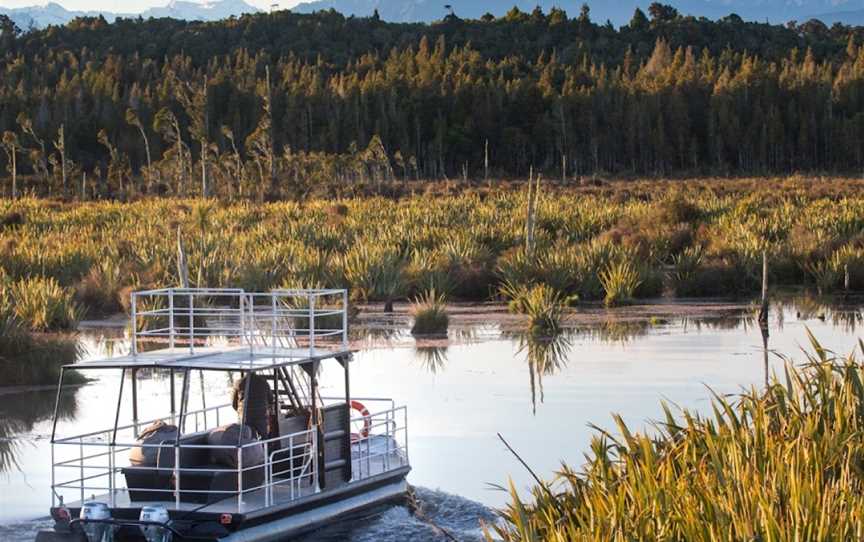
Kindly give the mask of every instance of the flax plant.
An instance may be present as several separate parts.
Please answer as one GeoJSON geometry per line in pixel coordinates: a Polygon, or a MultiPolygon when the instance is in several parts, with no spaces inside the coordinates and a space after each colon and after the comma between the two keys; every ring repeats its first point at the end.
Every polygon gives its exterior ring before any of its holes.
{"type": "Polygon", "coordinates": [[[511,485],[511,503],[500,511],[502,522],[485,526],[487,540],[520,541],[574,541],[685,540],[691,542],[754,540],[860,540],[864,535],[864,483],[860,462],[863,452],[864,370],[855,355],[836,356],[811,337],[812,348],[802,367],[788,363],[781,379],[775,378],[766,389],[751,389],[737,396],[713,395],[711,415],[703,416],[687,410],[675,411],[663,403],[664,419],[655,423],[650,432],[633,432],[619,416],[614,416],[616,431],[596,429],[586,464],[579,470],[565,465],[552,482],[539,481],[526,499],[511,485]]]}

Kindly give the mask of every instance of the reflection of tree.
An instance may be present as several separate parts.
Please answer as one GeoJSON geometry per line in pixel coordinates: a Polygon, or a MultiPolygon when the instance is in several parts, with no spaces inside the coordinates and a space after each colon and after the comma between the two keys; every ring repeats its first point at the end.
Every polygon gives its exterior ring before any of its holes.
{"type": "Polygon", "coordinates": [[[404,324],[378,322],[374,323],[365,323],[361,325],[354,326],[349,329],[350,339],[354,341],[358,341],[370,346],[379,343],[384,343],[393,341],[408,336],[404,324]]]}
{"type": "Polygon", "coordinates": [[[434,375],[444,368],[447,362],[447,346],[419,346],[415,348],[415,353],[423,368],[434,375]]]}
{"type": "Polygon", "coordinates": [[[598,325],[579,328],[578,333],[582,336],[602,342],[613,343],[627,343],[643,336],[647,335],[653,326],[652,322],[647,320],[620,320],[611,318],[598,325]]]}
{"type": "MultiPolygon", "coordinates": [[[[52,418],[55,404],[55,393],[50,391],[42,391],[2,396],[0,403],[0,474],[19,468],[18,458],[24,441],[22,435],[31,431],[36,424],[52,418]]],[[[77,409],[76,388],[64,392],[61,396],[58,414],[60,420],[74,419],[77,409]]]]}
{"type": "Polygon", "coordinates": [[[566,365],[567,356],[572,344],[569,334],[561,333],[550,336],[539,336],[529,332],[518,334],[518,353],[525,353],[529,369],[532,406],[532,412],[536,414],[537,394],[538,388],[540,393],[540,402],[544,402],[543,375],[552,375],[566,365]]]}
{"type": "Polygon", "coordinates": [[[840,328],[847,333],[855,333],[864,323],[864,314],[859,304],[839,303],[837,298],[826,296],[808,296],[796,298],[786,305],[796,312],[797,319],[803,321],[815,319],[831,322],[833,326],[840,328]]]}

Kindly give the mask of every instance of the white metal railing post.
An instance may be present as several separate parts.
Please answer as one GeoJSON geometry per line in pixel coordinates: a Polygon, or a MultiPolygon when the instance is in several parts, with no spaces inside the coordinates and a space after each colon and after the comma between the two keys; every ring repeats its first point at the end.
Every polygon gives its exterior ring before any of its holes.
{"type": "Polygon", "coordinates": [[[238,467],[238,507],[244,503],[243,496],[243,474],[242,447],[238,447],[237,451],[238,453],[238,459],[237,463],[238,467]]]}
{"type": "Polygon", "coordinates": [[[271,308],[272,312],[271,319],[271,341],[272,351],[275,356],[276,350],[276,341],[277,329],[276,314],[277,312],[276,295],[275,293],[271,292],[271,308]]]}
{"type": "Polygon", "coordinates": [[[342,304],[343,314],[342,322],[343,328],[343,336],[342,340],[343,344],[343,349],[347,350],[349,345],[348,338],[348,291],[343,289],[342,294],[343,300],[342,304]]]}
{"type": "Polygon", "coordinates": [[[85,497],[84,480],[84,451],[83,438],[79,438],[79,454],[80,476],[81,477],[80,484],[80,500],[83,505],[85,497]]]}
{"type": "Polygon", "coordinates": [[[313,473],[312,473],[314,484],[314,492],[318,494],[321,490],[319,482],[318,469],[319,469],[318,460],[318,453],[317,449],[318,445],[316,436],[310,433],[309,436],[311,438],[312,444],[311,448],[312,456],[313,473]]]}
{"type": "Polygon", "coordinates": [[[181,489],[180,460],[181,447],[179,445],[179,439],[174,445],[174,464],[173,469],[175,484],[175,489],[174,493],[175,499],[175,507],[179,510],[181,498],[181,489]]]}
{"type": "Polygon", "coordinates": [[[188,310],[189,318],[189,342],[190,354],[194,354],[195,349],[194,340],[194,296],[191,292],[189,295],[189,312],[188,310]]]}
{"type": "Polygon", "coordinates": [[[175,336],[176,332],[175,325],[175,320],[174,293],[174,289],[172,288],[168,290],[169,312],[169,345],[172,350],[175,348],[175,336]]]}
{"type": "Polygon", "coordinates": [[[265,465],[265,506],[270,506],[272,502],[272,457],[270,457],[269,452],[270,442],[266,440],[264,444],[265,450],[264,449],[265,465]]]}
{"type": "Polygon", "coordinates": [[[311,294],[308,294],[309,304],[309,343],[310,355],[314,355],[315,343],[315,296],[311,294]]]}
{"type": "Polygon", "coordinates": [[[255,301],[254,294],[250,294],[247,299],[248,303],[249,313],[249,321],[250,327],[248,328],[249,334],[250,340],[249,338],[250,353],[254,353],[255,331],[257,327],[257,324],[255,320],[255,301]]]}
{"type": "Polygon", "coordinates": [[[392,410],[388,410],[385,414],[385,461],[384,459],[385,470],[390,471],[390,450],[391,428],[391,415],[395,414],[392,410]]]}
{"type": "Polygon", "coordinates": [[[55,452],[54,447],[55,445],[52,441],[51,446],[51,499],[52,503],[51,505],[53,508],[56,504],[55,497],[56,499],[56,494],[55,487],[56,483],[55,478],[55,452]]]}
{"type": "Polygon", "coordinates": [[[137,317],[137,293],[131,293],[131,301],[130,312],[132,329],[131,330],[131,349],[133,357],[137,356],[137,336],[138,332],[137,317]]]}
{"type": "Polygon", "coordinates": [[[366,449],[367,475],[367,476],[371,476],[371,440],[368,435],[365,437],[366,449]]]}
{"type": "Polygon", "coordinates": [[[240,330],[242,341],[248,343],[248,339],[246,329],[246,297],[245,293],[241,293],[239,297],[240,301],[239,305],[240,311],[240,330]]]}
{"type": "MultiPolygon", "coordinates": [[[[116,447],[116,443],[111,442],[112,464],[112,480],[113,480],[112,484],[116,492],[117,487],[116,476],[117,466],[116,447]]],[[[114,502],[113,497],[112,498],[112,502],[114,502]]]]}
{"type": "Polygon", "coordinates": [[[403,420],[403,430],[404,446],[404,450],[405,460],[410,463],[410,460],[408,450],[408,444],[409,440],[408,435],[407,407],[403,406],[402,408],[403,420]]]}
{"type": "Polygon", "coordinates": [[[110,435],[109,437],[109,453],[108,457],[109,465],[109,474],[108,472],[109,480],[109,501],[112,508],[116,506],[115,499],[115,492],[114,465],[114,444],[110,440],[110,435]]]}

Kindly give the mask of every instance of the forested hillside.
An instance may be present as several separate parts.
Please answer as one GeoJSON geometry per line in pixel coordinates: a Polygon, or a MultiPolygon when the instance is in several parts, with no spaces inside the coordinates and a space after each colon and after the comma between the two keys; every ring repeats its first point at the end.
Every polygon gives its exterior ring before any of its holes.
{"type": "Polygon", "coordinates": [[[860,171],[864,166],[864,28],[827,27],[815,21],[787,26],[747,23],[733,16],[715,22],[685,16],[657,3],[620,29],[592,23],[588,9],[573,17],[560,10],[508,13],[505,17],[466,21],[452,16],[435,25],[386,23],[376,18],[347,18],[333,11],[307,15],[278,12],[209,23],[192,23],[167,19],[105,21],[99,18],[78,19],[66,26],[20,34],[7,21],[0,21],[0,130],[3,134],[4,193],[31,191],[119,197],[142,192],[255,196],[261,198],[300,197],[314,190],[337,192],[350,185],[391,179],[520,176],[533,168],[555,178],[588,174],[783,173],[797,170],[860,171]]]}

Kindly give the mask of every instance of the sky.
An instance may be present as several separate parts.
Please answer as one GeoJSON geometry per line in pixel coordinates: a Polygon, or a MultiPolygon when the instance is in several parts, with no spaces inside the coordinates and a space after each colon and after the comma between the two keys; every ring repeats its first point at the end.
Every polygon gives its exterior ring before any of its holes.
{"type": "MultiPolygon", "coordinates": [[[[166,6],[170,0],[51,0],[69,10],[82,11],[103,11],[123,13],[137,13],[152,7],[166,6]]],[[[277,3],[283,8],[290,8],[303,0],[244,0],[248,3],[261,9],[269,9],[271,4],[277,3]]],[[[12,8],[44,4],[49,0],[0,0],[0,7],[12,8]]],[[[190,0],[200,2],[203,0],[190,0]]]]}

